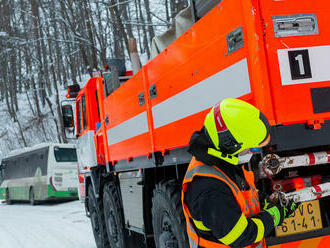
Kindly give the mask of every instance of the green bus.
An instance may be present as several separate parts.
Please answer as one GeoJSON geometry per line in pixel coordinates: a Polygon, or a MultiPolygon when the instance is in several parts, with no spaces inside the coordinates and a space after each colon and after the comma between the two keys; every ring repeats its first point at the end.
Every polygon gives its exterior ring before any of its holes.
{"type": "Polygon", "coordinates": [[[31,205],[35,205],[37,202],[55,199],[78,199],[78,184],[76,147],[72,144],[62,144],[44,143],[33,147],[11,152],[8,157],[4,158],[1,162],[0,167],[0,199],[5,199],[7,204],[11,204],[15,201],[29,201],[31,205]]]}

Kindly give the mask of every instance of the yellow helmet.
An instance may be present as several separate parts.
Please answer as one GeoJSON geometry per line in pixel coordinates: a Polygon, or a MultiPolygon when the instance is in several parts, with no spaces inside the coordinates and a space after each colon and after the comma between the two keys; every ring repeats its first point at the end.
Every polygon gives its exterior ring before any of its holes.
{"type": "Polygon", "coordinates": [[[215,105],[207,115],[205,119],[204,125],[208,135],[210,138],[215,148],[209,148],[208,153],[212,155],[220,158],[232,164],[237,164],[238,162],[237,154],[246,149],[262,146],[269,141],[269,124],[267,118],[262,113],[262,112],[250,104],[241,100],[228,98],[215,105]]]}

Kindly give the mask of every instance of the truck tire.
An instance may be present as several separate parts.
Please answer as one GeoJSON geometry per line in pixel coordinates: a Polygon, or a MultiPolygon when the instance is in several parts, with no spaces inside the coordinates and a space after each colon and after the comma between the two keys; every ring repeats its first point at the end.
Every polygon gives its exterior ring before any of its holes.
{"type": "Polygon", "coordinates": [[[88,186],[88,203],[90,215],[91,223],[95,240],[97,248],[110,248],[110,247],[106,232],[106,228],[104,220],[103,208],[103,204],[102,200],[100,200],[96,199],[92,186],[88,186]]]}
{"type": "Polygon", "coordinates": [[[120,200],[116,186],[114,183],[109,183],[105,185],[104,190],[103,198],[104,214],[108,238],[111,248],[124,248],[127,247],[125,243],[126,239],[123,216],[123,211],[121,205],[120,200]]]}
{"type": "Polygon", "coordinates": [[[175,180],[168,181],[163,181],[157,184],[153,192],[152,205],[152,217],[154,236],[156,248],[188,248],[189,246],[187,235],[186,233],[185,220],[183,213],[181,202],[181,192],[180,188],[175,180]]]}
{"type": "Polygon", "coordinates": [[[8,187],[6,190],[5,201],[6,199],[6,204],[8,205],[12,205],[13,202],[12,201],[10,198],[10,195],[8,187]]]}
{"type": "Polygon", "coordinates": [[[29,201],[31,206],[32,206],[36,205],[35,196],[33,188],[31,187],[29,191],[29,201]]]}

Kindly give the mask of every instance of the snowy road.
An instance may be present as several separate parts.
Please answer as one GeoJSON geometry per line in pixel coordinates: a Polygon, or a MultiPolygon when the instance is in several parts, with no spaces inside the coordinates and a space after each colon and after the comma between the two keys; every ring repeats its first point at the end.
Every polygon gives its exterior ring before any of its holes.
{"type": "Polygon", "coordinates": [[[34,206],[24,203],[16,204],[12,205],[0,204],[0,248],[88,248],[96,248],[90,222],[90,221],[85,215],[83,204],[78,201],[73,201],[75,202],[50,204],[34,206]]]}

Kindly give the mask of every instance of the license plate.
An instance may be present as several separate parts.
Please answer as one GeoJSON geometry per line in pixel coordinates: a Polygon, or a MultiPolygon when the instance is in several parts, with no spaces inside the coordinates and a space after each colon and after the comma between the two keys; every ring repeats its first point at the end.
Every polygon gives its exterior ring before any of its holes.
{"type": "Polygon", "coordinates": [[[311,201],[302,203],[293,215],[294,216],[285,219],[282,225],[275,228],[275,232],[277,237],[300,233],[323,228],[322,224],[320,211],[319,200],[314,200],[316,201],[311,201]]]}
{"type": "Polygon", "coordinates": [[[68,191],[75,191],[79,190],[75,187],[71,187],[73,188],[68,188],[68,191]]]}

